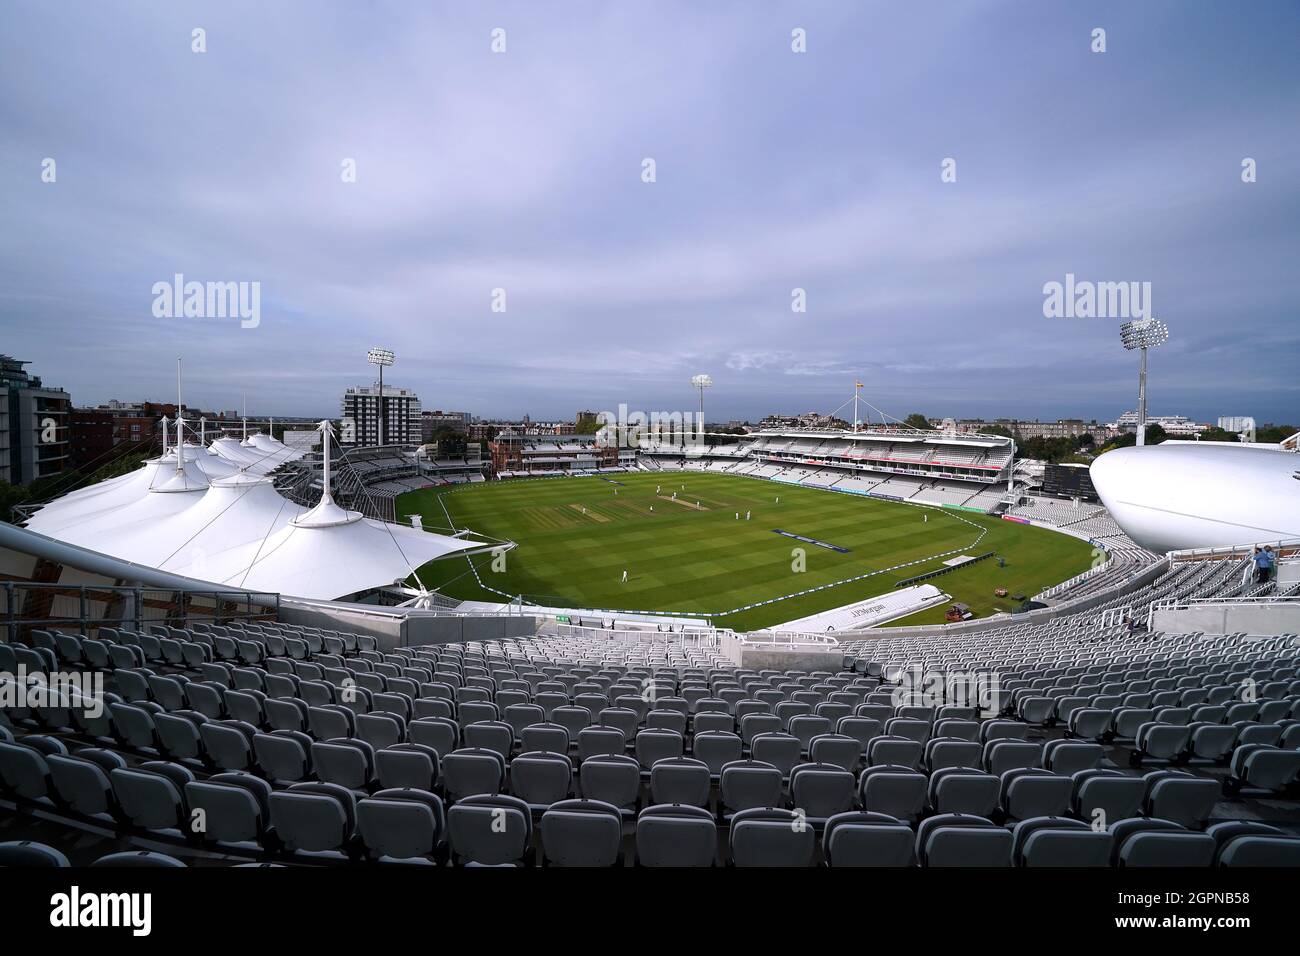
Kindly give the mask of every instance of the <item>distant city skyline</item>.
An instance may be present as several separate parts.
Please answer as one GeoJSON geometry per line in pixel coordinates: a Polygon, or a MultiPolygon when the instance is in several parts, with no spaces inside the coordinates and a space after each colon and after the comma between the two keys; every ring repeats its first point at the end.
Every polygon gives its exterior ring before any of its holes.
{"type": "Polygon", "coordinates": [[[1150,356],[1150,410],[1211,421],[1223,414],[1286,422],[1300,410],[1300,99],[1300,5],[1203,6],[1193,17],[1179,1],[952,5],[764,4],[484,4],[136,3],[10,1],[0,6],[0,313],[5,349],[84,404],[174,396],[174,357],[186,357],[186,401],[226,409],[299,416],[336,414],[343,389],[371,381],[366,349],[384,345],[398,357],[385,379],[416,391],[428,408],[465,407],[484,417],[570,417],[579,409],[695,410],[692,374],[710,373],[709,419],[756,418],[783,409],[834,409],[860,380],[872,402],[893,415],[1112,419],[1136,404],[1137,360],[1118,343],[1122,320],[1151,313],[1169,324],[1173,338],[1150,356]],[[229,283],[229,309],[204,310],[215,289],[229,283]],[[1106,52],[1094,52],[1092,32],[1106,29],[1106,52]],[[187,282],[205,291],[189,310],[187,282]],[[498,27],[509,46],[492,52],[498,27]]]}
{"type": "MultiPolygon", "coordinates": [[[[590,403],[574,402],[572,411],[539,412],[526,409],[512,412],[491,413],[466,407],[453,401],[441,405],[427,401],[418,389],[398,383],[386,384],[385,388],[409,388],[419,397],[425,414],[450,411],[465,412],[482,421],[574,422],[578,412],[586,410],[605,411],[592,408],[590,403]]],[[[1133,413],[1134,407],[1130,405],[1113,414],[1105,415],[1070,412],[1057,415],[1017,415],[1001,412],[970,414],[923,408],[894,411],[886,410],[892,418],[902,419],[916,411],[932,419],[1041,421],[1078,420],[1112,423],[1126,413],[1133,413]]],[[[810,413],[825,415],[836,414],[847,421],[852,421],[852,410],[832,406],[822,408],[778,405],[757,413],[729,415],[711,408],[707,410],[706,420],[715,424],[737,421],[755,423],[769,416],[798,416],[810,413]]],[[[167,405],[175,403],[175,395],[126,397],[118,395],[92,401],[79,399],[75,390],[64,383],[46,382],[52,387],[61,387],[68,391],[75,407],[98,407],[115,400],[129,405],[145,402],[167,405]]],[[[248,418],[280,417],[298,419],[339,418],[338,408],[308,412],[294,412],[279,408],[259,408],[249,407],[248,418]]],[[[1167,410],[1157,409],[1148,413],[1151,419],[1181,416],[1200,423],[1214,424],[1228,413],[1219,413],[1209,416],[1188,415],[1179,409],[1167,410]]],[[[190,396],[186,387],[185,406],[221,413],[231,409],[190,396]]],[[[864,409],[863,422],[881,420],[875,413],[868,419],[864,409]]],[[[1289,419],[1268,424],[1297,424],[1289,419]]],[[[688,408],[678,408],[685,414],[694,412],[688,408]]],[[[661,410],[642,407],[645,412],[661,410]]],[[[1256,417],[1261,426],[1266,420],[1256,417]]]]}

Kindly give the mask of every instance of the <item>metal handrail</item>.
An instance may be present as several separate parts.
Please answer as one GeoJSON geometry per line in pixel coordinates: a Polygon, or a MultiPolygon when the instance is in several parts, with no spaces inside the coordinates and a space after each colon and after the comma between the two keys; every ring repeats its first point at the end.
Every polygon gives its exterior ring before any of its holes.
{"type": "Polygon", "coordinates": [[[183,625],[192,620],[212,621],[278,619],[280,607],[280,593],[241,590],[140,587],[90,584],[84,585],[14,581],[0,582],[0,591],[5,598],[4,620],[9,642],[17,641],[21,633],[37,628],[75,627],[80,633],[87,634],[96,626],[131,626],[139,632],[146,624],[175,622],[183,625]],[[23,613],[30,594],[49,595],[47,612],[35,615],[23,613]],[[76,599],[77,613],[53,614],[55,601],[60,598],[76,599]],[[89,613],[90,601],[106,604],[105,613],[94,615],[89,613]],[[196,603],[210,601],[211,607],[196,603]],[[151,610],[165,613],[150,614],[151,610]]]}

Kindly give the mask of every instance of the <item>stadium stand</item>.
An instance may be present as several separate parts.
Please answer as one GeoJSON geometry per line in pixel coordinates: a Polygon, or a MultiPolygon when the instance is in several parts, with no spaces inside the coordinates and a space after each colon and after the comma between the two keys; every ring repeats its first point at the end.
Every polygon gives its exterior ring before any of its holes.
{"type": "MultiPolygon", "coordinates": [[[[382,649],[365,635],[265,621],[150,628],[148,633],[101,627],[93,637],[36,629],[20,644],[0,644],[0,671],[13,674],[20,663],[105,677],[104,709],[96,715],[70,690],[52,706],[6,709],[0,728],[0,861],[23,865],[257,863],[320,866],[413,861],[436,865],[1226,866],[1300,863],[1300,649],[1293,634],[1269,638],[1139,633],[1067,619],[969,634],[879,636],[841,644],[839,669],[811,670],[741,667],[719,637],[656,634],[649,640],[617,640],[598,630],[513,640],[382,649]],[[968,700],[930,690],[934,674],[956,689],[971,675],[995,681],[992,692],[968,700]],[[188,826],[196,808],[206,811],[203,833],[188,826]],[[143,859],[140,842],[162,855],[143,859]]],[[[1238,563],[1202,561],[1170,568],[1142,596],[1230,591],[1238,563]]]]}

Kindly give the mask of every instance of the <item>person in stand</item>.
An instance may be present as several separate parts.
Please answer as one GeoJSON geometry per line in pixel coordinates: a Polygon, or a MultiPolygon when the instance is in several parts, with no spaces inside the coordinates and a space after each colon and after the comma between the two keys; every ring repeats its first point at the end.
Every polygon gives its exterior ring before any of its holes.
{"type": "Polygon", "coordinates": [[[1253,558],[1256,571],[1256,583],[1261,584],[1267,582],[1269,572],[1268,557],[1264,550],[1260,549],[1256,549],[1253,558]]]}
{"type": "Polygon", "coordinates": [[[1276,556],[1269,545],[1264,547],[1264,554],[1266,558],[1265,574],[1264,579],[1266,582],[1274,577],[1276,561],[1276,556]]]}

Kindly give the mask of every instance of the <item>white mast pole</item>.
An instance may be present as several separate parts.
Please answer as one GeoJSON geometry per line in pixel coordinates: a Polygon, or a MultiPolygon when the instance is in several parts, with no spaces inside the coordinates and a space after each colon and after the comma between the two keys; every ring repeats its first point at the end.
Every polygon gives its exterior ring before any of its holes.
{"type": "Polygon", "coordinates": [[[184,442],[183,427],[182,404],[181,367],[182,361],[180,356],[176,359],[177,391],[177,416],[176,425],[177,431],[176,435],[177,441],[177,472],[183,472],[183,446],[184,442]]]}
{"type": "Polygon", "coordinates": [[[206,446],[206,417],[200,417],[200,443],[206,446]]]}
{"type": "Polygon", "coordinates": [[[246,391],[242,392],[242,400],[243,404],[242,411],[242,434],[241,441],[247,441],[247,422],[246,391]]]}
{"type": "Polygon", "coordinates": [[[330,441],[332,430],[329,420],[322,420],[319,425],[323,436],[322,440],[323,450],[323,468],[322,479],[323,489],[321,504],[331,501],[332,497],[330,491],[330,441]]]}
{"type": "Polygon", "coordinates": [[[179,415],[175,422],[176,428],[176,444],[177,460],[176,471],[180,474],[184,469],[184,453],[183,448],[184,444],[183,429],[184,420],[179,415]]]}

